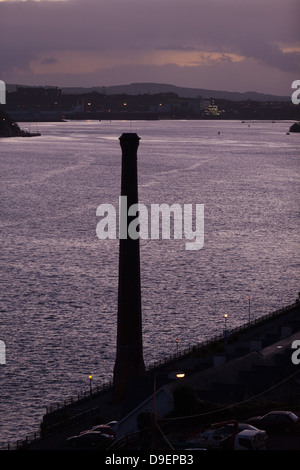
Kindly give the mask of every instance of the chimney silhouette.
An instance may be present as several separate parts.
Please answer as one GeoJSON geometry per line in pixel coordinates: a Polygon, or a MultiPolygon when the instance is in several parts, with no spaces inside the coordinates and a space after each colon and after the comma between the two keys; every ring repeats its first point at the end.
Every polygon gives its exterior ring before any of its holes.
{"type": "Polygon", "coordinates": [[[136,133],[124,133],[120,138],[120,142],[122,153],[121,196],[127,196],[127,203],[125,208],[121,202],[120,213],[120,228],[123,220],[123,229],[126,229],[126,234],[123,239],[120,232],[119,256],[118,313],[117,338],[117,351],[114,372],[114,397],[115,401],[121,400],[125,395],[131,380],[143,376],[145,372],[143,357],[142,334],[141,292],[140,271],[140,261],[139,238],[135,239],[131,239],[128,235],[128,227],[131,221],[137,218],[136,216],[128,217],[127,210],[131,205],[138,203],[137,153],[140,139],[136,133]]]}

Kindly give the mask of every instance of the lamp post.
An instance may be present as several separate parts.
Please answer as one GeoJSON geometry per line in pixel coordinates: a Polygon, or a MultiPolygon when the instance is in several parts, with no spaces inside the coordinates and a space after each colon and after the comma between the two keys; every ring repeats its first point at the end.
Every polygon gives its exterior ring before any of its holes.
{"type": "MultiPolygon", "coordinates": [[[[153,448],[156,449],[157,443],[156,435],[157,427],[157,423],[156,402],[156,393],[157,383],[156,379],[157,375],[162,374],[162,372],[159,372],[154,375],[154,381],[153,402],[153,448]]],[[[173,379],[181,379],[185,377],[185,373],[181,371],[177,371],[179,372],[175,372],[168,374],[168,378],[173,379]]]]}
{"type": "Polygon", "coordinates": [[[249,316],[248,321],[250,327],[251,319],[251,297],[248,297],[248,310],[249,316]]]}
{"type": "Polygon", "coordinates": [[[224,340],[226,340],[228,335],[227,325],[227,321],[228,315],[226,314],[224,314],[224,340]]]}
{"type": "Polygon", "coordinates": [[[92,397],[92,381],[93,377],[91,373],[89,376],[90,386],[90,394],[92,397]]]}

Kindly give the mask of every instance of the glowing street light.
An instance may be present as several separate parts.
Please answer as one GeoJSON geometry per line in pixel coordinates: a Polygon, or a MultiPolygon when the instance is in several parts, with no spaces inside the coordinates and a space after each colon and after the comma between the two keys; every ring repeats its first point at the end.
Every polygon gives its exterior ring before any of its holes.
{"type": "Polygon", "coordinates": [[[226,314],[224,314],[224,338],[226,339],[228,335],[227,326],[227,321],[228,315],[226,314]]]}
{"type": "Polygon", "coordinates": [[[90,395],[92,395],[92,381],[93,377],[91,373],[89,376],[90,386],[90,395]]]}
{"type": "MultiPolygon", "coordinates": [[[[163,372],[159,372],[154,375],[154,382],[153,403],[153,447],[156,448],[156,436],[157,424],[156,403],[156,379],[157,375],[162,374],[163,374],[163,372]]],[[[185,377],[185,373],[181,371],[177,371],[179,372],[175,372],[168,374],[168,378],[173,379],[181,379],[185,377]]]]}
{"type": "Polygon", "coordinates": [[[178,372],[180,373],[176,373],[176,378],[184,378],[185,377],[185,373],[183,372],[178,372]]]}

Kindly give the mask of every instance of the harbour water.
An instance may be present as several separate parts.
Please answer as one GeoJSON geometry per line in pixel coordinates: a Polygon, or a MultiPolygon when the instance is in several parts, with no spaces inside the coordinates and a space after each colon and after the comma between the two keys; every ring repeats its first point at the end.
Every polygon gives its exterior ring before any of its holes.
{"type": "Polygon", "coordinates": [[[96,235],[96,208],[105,202],[118,207],[121,170],[121,151],[118,139],[123,132],[136,132],[141,139],[138,151],[139,201],[145,204],[204,204],[204,247],[197,251],[185,250],[185,240],[141,240],[141,257],[144,358],[146,365],[224,330],[224,314],[229,328],[270,312],[295,301],[299,290],[299,134],[286,135],[291,122],[189,121],[70,121],[63,123],[39,123],[41,137],[1,139],[0,146],[1,183],[1,256],[0,339],[6,344],[6,365],[0,366],[0,444],[22,438],[38,429],[46,407],[89,387],[89,373],[97,386],[111,379],[115,359],[118,269],[118,240],[99,240],[96,235]]]}

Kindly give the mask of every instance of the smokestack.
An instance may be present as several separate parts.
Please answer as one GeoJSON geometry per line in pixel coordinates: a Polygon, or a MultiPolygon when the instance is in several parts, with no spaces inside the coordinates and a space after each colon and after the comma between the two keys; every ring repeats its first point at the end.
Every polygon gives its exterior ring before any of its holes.
{"type": "MultiPolygon", "coordinates": [[[[118,314],[117,337],[117,352],[114,370],[114,399],[117,401],[123,398],[132,379],[144,376],[145,368],[143,358],[142,331],[141,292],[139,238],[133,240],[128,235],[128,227],[131,221],[137,216],[127,217],[127,208],[121,205],[120,211],[121,227],[125,220],[126,235],[123,239],[120,233],[119,258],[118,314]]],[[[120,143],[122,150],[121,196],[127,196],[127,207],[138,203],[137,153],[140,138],[134,133],[124,133],[120,138],[120,143]]]]}

